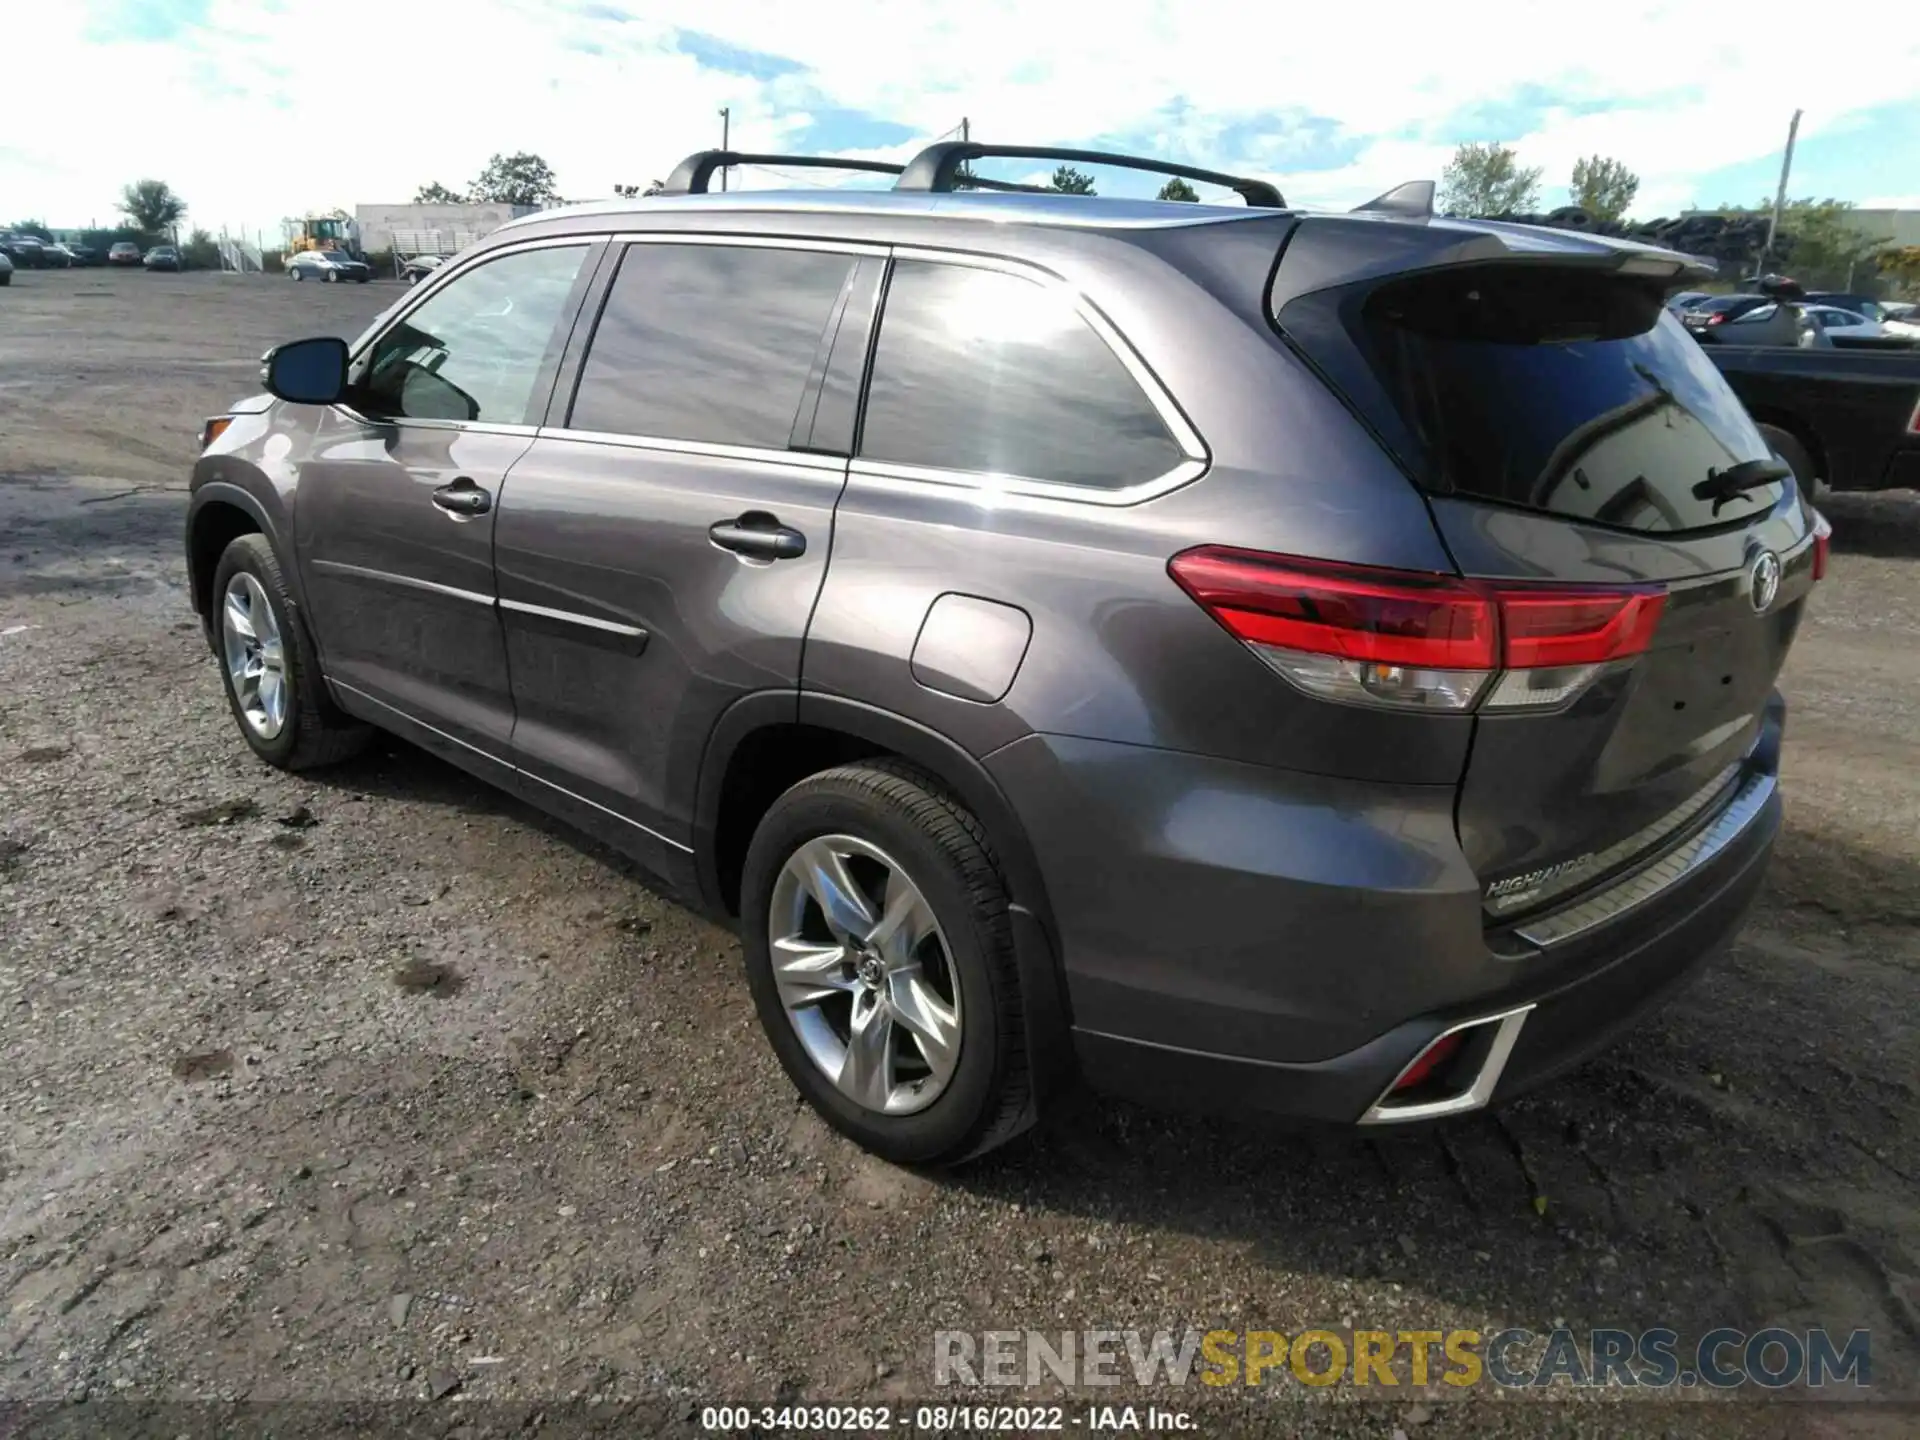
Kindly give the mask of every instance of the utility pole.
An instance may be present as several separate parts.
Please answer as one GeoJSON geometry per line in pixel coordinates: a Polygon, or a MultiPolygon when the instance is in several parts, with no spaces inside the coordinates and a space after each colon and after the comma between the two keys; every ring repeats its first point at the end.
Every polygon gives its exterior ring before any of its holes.
{"type": "Polygon", "coordinates": [[[963,116],[960,126],[961,140],[965,143],[970,141],[970,122],[968,118],[963,116]]]}
{"type": "Polygon", "coordinates": [[[1791,120],[1779,181],[1764,248],[1756,269],[1755,279],[1765,272],[1768,263],[1771,259],[1777,232],[1784,205],[1798,128],[1803,112],[1796,108],[1791,120]]]}
{"type": "MultiPolygon", "coordinates": [[[[723,123],[722,150],[726,152],[730,147],[730,107],[723,107],[718,111],[723,123]]],[[[722,192],[726,191],[728,187],[728,167],[722,166],[721,171],[722,192]]]]}

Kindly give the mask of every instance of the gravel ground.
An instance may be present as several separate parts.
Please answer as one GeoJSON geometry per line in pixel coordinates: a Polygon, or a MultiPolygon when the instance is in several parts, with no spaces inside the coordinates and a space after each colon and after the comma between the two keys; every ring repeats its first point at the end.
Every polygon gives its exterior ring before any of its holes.
{"type": "MultiPolygon", "coordinates": [[[[0,1397],[111,1402],[413,1402],[369,1415],[525,1417],[495,1406],[598,1400],[631,1429],[696,1428],[698,1405],[746,1398],[901,1405],[931,1395],[934,1329],[1622,1327],[1871,1328],[1876,1395],[1920,1397],[1920,1056],[1912,1023],[1920,934],[1920,750],[1909,719],[1920,657],[1920,506],[1912,494],[1834,500],[1837,558],[1790,661],[1789,823],[1763,904],[1735,949],[1693,990],[1602,1060],[1502,1114],[1388,1139],[1284,1135],[1232,1115],[1194,1122],[1082,1099],[1035,1136],[955,1176],[923,1177],[864,1158],[801,1108],[756,1029],[732,937],[656,896],[625,862],[398,741],[338,769],[296,779],[259,766],[236,736],[183,591],[182,496],[200,419],[255,386],[260,351],[299,333],[356,333],[399,290],[90,271],[22,274],[0,297],[0,1103],[0,1397]]],[[[1094,1394],[1200,1412],[1206,1434],[1280,1427],[1356,1434],[1913,1433],[1897,1406],[1636,1403],[1626,1410],[1402,1388],[1387,1402],[1192,1387],[1094,1394]]]]}

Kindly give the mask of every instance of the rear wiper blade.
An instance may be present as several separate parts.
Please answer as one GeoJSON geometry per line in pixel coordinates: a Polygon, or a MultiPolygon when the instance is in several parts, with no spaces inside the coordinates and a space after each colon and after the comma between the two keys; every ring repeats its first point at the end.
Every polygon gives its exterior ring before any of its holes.
{"type": "Polygon", "coordinates": [[[1752,490],[1774,482],[1794,478],[1792,468],[1779,460],[1767,459],[1741,462],[1724,470],[1710,470],[1707,479],[1694,485],[1691,493],[1697,499],[1714,501],[1712,514],[1717,515],[1722,506],[1752,490]]]}

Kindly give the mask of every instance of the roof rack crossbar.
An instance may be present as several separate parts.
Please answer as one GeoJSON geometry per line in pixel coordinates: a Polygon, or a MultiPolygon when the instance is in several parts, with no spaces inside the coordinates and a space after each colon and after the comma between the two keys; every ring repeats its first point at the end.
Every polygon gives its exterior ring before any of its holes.
{"type": "MultiPolygon", "coordinates": [[[[741,165],[780,166],[865,172],[900,176],[906,167],[901,164],[883,161],[806,155],[749,153],[720,150],[705,150],[690,155],[677,166],[659,193],[666,195],[699,194],[710,193],[712,177],[724,168],[741,165]]],[[[1000,192],[1049,193],[1045,187],[991,180],[967,175],[964,188],[976,188],[1000,192]]]]}
{"type": "Polygon", "coordinates": [[[869,172],[900,175],[905,166],[881,161],[803,155],[736,152],[725,150],[703,150],[688,156],[672,173],[660,193],[671,195],[708,193],[713,176],[724,168],[742,165],[781,166],[869,172]]]}
{"type": "Polygon", "coordinates": [[[1117,166],[1233,188],[1250,207],[1285,208],[1286,202],[1278,188],[1269,182],[1146,157],[1081,149],[983,144],[975,142],[948,141],[927,146],[910,161],[893,188],[900,191],[949,192],[966,185],[1000,188],[977,177],[965,175],[961,168],[969,161],[992,158],[1042,159],[1117,166]]]}

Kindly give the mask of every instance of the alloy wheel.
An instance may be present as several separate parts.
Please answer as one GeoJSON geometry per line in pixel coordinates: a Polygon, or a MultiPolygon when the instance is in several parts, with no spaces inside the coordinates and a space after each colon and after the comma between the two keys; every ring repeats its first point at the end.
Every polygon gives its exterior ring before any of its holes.
{"type": "Polygon", "coordinates": [[[279,735],[287,720],[289,689],[281,631],[265,590],[253,574],[242,571],[231,576],[223,596],[221,617],[223,658],[230,687],[247,725],[260,739],[270,741],[279,735]]]}
{"type": "Polygon", "coordinates": [[[946,938],[924,894],[899,863],[875,845],[852,836],[833,833],[808,840],[790,855],[775,881],[768,918],[771,967],[782,1007],[809,1058],[842,1094],[868,1110],[889,1115],[908,1115],[929,1107],[952,1081],[964,1038],[961,998],[946,938]]]}

